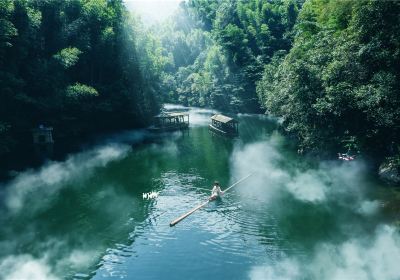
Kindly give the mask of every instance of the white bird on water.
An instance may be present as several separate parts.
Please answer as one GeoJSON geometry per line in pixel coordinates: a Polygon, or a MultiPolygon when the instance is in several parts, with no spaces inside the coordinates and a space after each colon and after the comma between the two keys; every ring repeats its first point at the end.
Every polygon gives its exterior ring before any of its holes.
{"type": "Polygon", "coordinates": [[[158,197],[159,193],[160,192],[156,192],[152,191],[153,192],[143,193],[142,195],[144,200],[145,199],[153,199],[158,197]]]}

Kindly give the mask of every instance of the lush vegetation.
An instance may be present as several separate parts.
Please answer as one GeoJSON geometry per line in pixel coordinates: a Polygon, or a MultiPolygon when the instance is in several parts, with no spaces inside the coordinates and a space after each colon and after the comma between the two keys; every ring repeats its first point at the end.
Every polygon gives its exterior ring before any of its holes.
{"type": "Polygon", "coordinates": [[[209,107],[234,112],[258,112],[262,110],[282,118],[284,127],[288,133],[298,140],[299,150],[330,154],[340,151],[362,152],[380,161],[385,159],[392,165],[399,165],[400,116],[400,1],[272,0],[189,0],[182,3],[174,16],[166,22],[151,28],[143,26],[138,19],[129,16],[120,0],[74,0],[60,1],[0,0],[0,154],[7,152],[20,141],[30,139],[29,129],[42,123],[56,127],[59,136],[70,137],[103,130],[144,125],[158,110],[161,101],[175,102],[191,106],[209,107]]]}
{"type": "Polygon", "coordinates": [[[121,0],[67,0],[63,1],[51,0],[36,1],[24,0],[0,0],[0,155],[10,151],[19,144],[32,142],[30,129],[41,124],[55,127],[55,137],[71,138],[95,132],[118,128],[134,127],[143,125],[158,111],[160,106],[159,81],[161,67],[154,57],[151,40],[142,33],[140,25],[135,19],[130,17],[121,0]]]}
{"type": "Polygon", "coordinates": [[[169,60],[169,64],[163,76],[164,86],[168,93],[167,100],[187,105],[206,106],[234,112],[254,112],[261,111],[255,89],[256,83],[262,76],[264,65],[269,63],[275,53],[284,53],[290,50],[294,33],[293,29],[301,2],[288,0],[283,1],[242,1],[224,0],[220,1],[202,0],[191,0],[186,3],[182,3],[179,12],[162,28],[157,27],[159,37],[169,60]]]}
{"type": "Polygon", "coordinates": [[[361,150],[377,159],[399,155],[400,122],[400,1],[355,1],[313,0],[305,3],[299,17],[294,45],[287,56],[282,57],[276,56],[272,62],[266,66],[263,78],[258,84],[258,94],[268,112],[283,117],[286,129],[298,137],[301,147],[307,150],[336,150],[347,147],[354,151],[361,150]]]}

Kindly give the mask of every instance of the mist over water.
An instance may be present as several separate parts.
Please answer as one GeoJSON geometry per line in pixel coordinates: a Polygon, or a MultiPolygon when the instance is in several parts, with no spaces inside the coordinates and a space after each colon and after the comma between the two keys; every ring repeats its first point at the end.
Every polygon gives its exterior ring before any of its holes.
{"type": "Polygon", "coordinates": [[[6,204],[11,211],[22,211],[25,205],[29,205],[29,211],[37,212],[39,208],[47,206],[42,200],[44,191],[48,197],[52,200],[52,196],[57,194],[61,189],[67,185],[66,183],[72,183],[75,181],[83,180],[90,177],[95,168],[100,167],[104,167],[111,161],[117,160],[124,157],[129,151],[131,147],[124,145],[108,145],[83,153],[72,156],[63,162],[51,162],[47,164],[38,171],[26,171],[15,178],[7,187],[6,198],[6,204]]]}
{"type": "Polygon", "coordinates": [[[276,262],[254,267],[249,274],[249,278],[254,280],[263,279],[333,279],[337,280],[348,279],[399,279],[400,273],[398,267],[398,261],[400,257],[400,241],[398,233],[393,227],[387,226],[380,226],[371,236],[365,237],[353,238],[339,244],[325,243],[318,244],[309,258],[300,258],[283,256],[281,260],[276,262]]]}
{"type": "Polygon", "coordinates": [[[393,227],[382,222],[384,215],[381,210],[382,199],[373,191],[381,187],[370,179],[363,162],[310,162],[297,155],[288,142],[276,129],[277,120],[257,115],[238,115],[240,138],[230,139],[209,133],[208,126],[210,118],[217,111],[168,105],[167,110],[189,112],[191,124],[189,131],[156,134],[143,130],[127,131],[103,137],[96,146],[84,152],[74,154],[61,162],[49,162],[39,169],[22,172],[11,181],[2,185],[0,225],[0,279],[39,279],[48,280],[82,278],[89,279],[207,279],[400,279],[397,264],[400,259],[400,243],[398,231],[393,227]],[[213,180],[219,180],[223,189],[249,174],[253,175],[226,193],[221,201],[212,202],[171,229],[169,223],[195,206],[207,200],[213,180]],[[143,200],[142,193],[159,192],[158,198],[143,200]]]}
{"type": "Polygon", "coordinates": [[[392,226],[381,224],[375,221],[369,224],[378,215],[381,203],[377,200],[369,200],[367,191],[372,187],[365,176],[367,171],[362,161],[348,163],[332,162],[320,162],[315,166],[298,166],[287,163],[288,159],[279,152],[279,140],[272,136],[269,140],[236,147],[232,154],[231,161],[233,173],[240,177],[250,173],[254,174],[247,182],[246,187],[238,188],[242,198],[248,196],[255,197],[254,204],[260,203],[269,205],[268,210],[279,219],[289,219],[288,223],[299,224],[307,224],[313,239],[310,244],[304,236],[296,236],[298,233],[296,229],[289,233],[293,239],[299,239],[312,247],[307,249],[300,246],[299,252],[292,254],[283,252],[279,257],[269,260],[266,264],[253,267],[248,274],[250,279],[384,279],[400,279],[400,271],[396,264],[400,259],[400,240],[398,230],[392,226]],[[337,236],[329,241],[312,231],[324,231],[320,226],[326,227],[337,236]],[[294,213],[292,209],[310,208],[319,214],[294,213]],[[319,220],[321,213],[327,218],[329,226],[319,220]],[[358,219],[366,219],[361,224],[358,219]],[[314,222],[317,226],[308,226],[314,222]]]}
{"type": "MultiPolygon", "coordinates": [[[[21,173],[14,179],[6,185],[1,186],[4,191],[2,204],[5,208],[2,212],[1,222],[3,226],[0,231],[1,240],[0,245],[1,250],[0,257],[0,279],[63,279],[58,276],[69,269],[86,269],[98,257],[100,252],[87,248],[85,237],[78,232],[82,228],[76,224],[74,228],[67,228],[68,232],[58,233],[50,231],[50,236],[42,233],[43,228],[52,224],[63,229],[64,215],[68,218],[68,212],[53,217],[52,212],[69,192],[85,192],[87,182],[93,179],[97,172],[106,167],[111,162],[123,159],[131,150],[130,146],[123,144],[110,144],[94,148],[86,152],[76,154],[69,157],[64,162],[50,162],[37,170],[28,170],[21,173]],[[78,243],[72,246],[69,242],[78,243]],[[40,219],[44,216],[44,220],[40,219]]],[[[90,200],[95,200],[97,196],[103,196],[109,199],[117,195],[111,190],[102,190],[94,195],[90,200]]],[[[67,206],[60,211],[72,211],[67,206]]],[[[78,199],[84,199],[83,195],[78,199]]]]}
{"type": "MultiPolygon", "coordinates": [[[[297,166],[293,164],[292,159],[285,157],[278,149],[280,139],[273,135],[269,140],[249,144],[242,146],[237,146],[232,155],[231,162],[233,172],[239,178],[249,174],[253,174],[248,183],[251,186],[238,190],[256,196],[264,196],[270,199],[273,199],[283,195],[289,195],[296,200],[316,204],[326,203],[330,201],[341,203],[345,203],[350,196],[352,199],[351,203],[354,207],[354,202],[361,203],[365,189],[370,185],[363,177],[366,171],[363,162],[342,163],[338,162],[319,162],[317,167],[313,167],[305,165],[297,166]]],[[[363,208],[371,208],[370,205],[364,204],[363,208]]]]}

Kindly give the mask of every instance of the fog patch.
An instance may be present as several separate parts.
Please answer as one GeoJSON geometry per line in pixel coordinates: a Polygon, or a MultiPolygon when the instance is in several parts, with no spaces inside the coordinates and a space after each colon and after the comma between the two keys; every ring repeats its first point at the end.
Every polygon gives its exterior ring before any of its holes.
{"type": "Polygon", "coordinates": [[[231,163],[233,171],[237,178],[231,181],[235,181],[248,175],[253,174],[245,183],[241,188],[237,188],[238,191],[247,195],[256,196],[260,195],[263,197],[273,198],[278,190],[286,183],[290,181],[290,176],[284,171],[275,166],[276,162],[281,159],[281,156],[271,143],[265,142],[258,142],[244,147],[235,149],[231,157],[231,163]]]}
{"type": "Polygon", "coordinates": [[[51,197],[57,194],[67,183],[71,183],[77,180],[77,178],[87,178],[91,176],[93,169],[106,166],[109,162],[117,160],[126,156],[130,150],[130,146],[113,144],[95,148],[89,151],[70,156],[65,162],[50,162],[38,170],[29,170],[21,173],[5,187],[6,191],[5,198],[5,204],[12,212],[16,212],[22,210],[28,199],[32,202],[34,197],[39,202],[29,205],[31,211],[35,211],[34,207],[43,206],[45,201],[52,201],[51,197]]]}
{"type": "Polygon", "coordinates": [[[169,154],[170,156],[174,156],[179,152],[178,147],[178,146],[175,142],[171,141],[165,141],[165,142],[160,145],[161,144],[153,144],[150,146],[150,150],[155,154],[161,154],[161,155],[165,154],[169,154]]]}
{"type": "Polygon", "coordinates": [[[37,249],[40,249],[38,260],[43,263],[52,268],[52,274],[59,276],[63,275],[64,277],[67,275],[73,274],[79,271],[85,270],[97,261],[101,254],[101,250],[96,251],[85,245],[87,241],[84,237],[75,236],[71,239],[67,238],[62,240],[58,239],[51,239],[38,245],[37,249]],[[71,242],[77,242],[75,248],[71,246],[71,242]]]}
{"type": "Polygon", "coordinates": [[[364,176],[366,170],[363,162],[359,160],[355,162],[346,162],[342,163],[334,162],[322,162],[319,167],[329,178],[332,185],[331,191],[337,195],[348,196],[352,196],[355,198],[361,199],[363,197],[365,189],[369,185],[364,176]]]}
{"type": "Polygon", "coordinates": [[[249,113],[237,113],[237,116],[240,117],[250,117],[254,119],[264,120],[268,120],[278,122],[280,119],[280,117],[278,117],[270,115],[265,114],[249,113]]]}
{"type": "Polygon", "coordinates": [[[91,251],[86,251],[78,249],[72,250],[67,250],[68,246],[64,242],[54,241],[43,243],[47,248],[41,256],[35,257],[29,254],[14,255],[10,255],[0,260],[0,279],[9,280],[58,280],[60,275],[65,275],[68,270],[69,274],[73,274],[80,270],[84,270],[93,263],[100,256],[99,252],[91,251]]]}
{"type": "MultiPolygon", "coordinates": [[[[82,229],[91,227],[96,216],[101,217],[109,232],[115,230],[115,224],[120,225],[122,220],[126,220],[129,215],[130,205],[135,201],[125,196],[117,194],[113,187],[108,187],[107,190],[100,191],[91,196],[82,195],[78,202],[93,210],[91,216],[81,215],[74,213],[74,231],[61,232],[55,235],[53,233],[47,234],[42,232],[42,223],[36,220],[25,217],[27,215],[34,215],[38,212],[28,213],[24,211],[19,212],[20,216],[24,216],[24,222],[23,230],[16,230],[13,228],[3,228],[1,231],[2,236],[5,237],[5,241],[0,242],[0,279],[58,279],[57,277],[66,277],[80,271],[85,271],[98,260],[105,248],[101,241],[94,238],[82,229]],[[38,275],[37,278],[24,277],[25,274],[29,276],[29,270],[33,270],[38,275]],[[25,266],[21,265],[19,261],[30,264],[25,266]],[[9,268],[2,271],[2,265],[9,268]],[[15,255],[17,251],[21,255],[15,255]],[[28,252],[33,255],[27,255],[28,252]]],[[[53,226],[57,223],[62,223],[62,219],[52,222],[53,226]]],[[[14,215],[10,218],[22,219],[18,215],[14,215]]],[[[64,228],[61,224],[60,229],[64,228]]]]}
{"type": "Polygon", "coordinates": [[[10,256],[0,261],[0,279],[9,280],[59,280],[60,278],[56,277],[53,273],[50,267],[45,260],[41,259],[35,259],[30,255],[21,255],[17,256],[10,256]]]}
{"type": "MultiPolygon", "coordinates": [[[[237,188],[239,192],[257,197],[265,197],[271,199],[276,198],[281,195],[288,194],[297,200],[309,203],[324,203],[328,201],[338,203],[349,208],[354,208],[354,203],[362,203],[364,196],[364,188],[367,184],[363,178],[364,167],[362,163],[358,163],[346,164],[334,162],[324,162],[313,168],[304,166],[290,166],[294,162],[299,164],[299,161],[285,158],[280,151],[283,139],[278,135],[272,135],[269,140],[250,144],[243,146],[236,145],[231,157],[231,170],[235,177],[232,182],[249,174],[254,174],[246,182],[246,187],[237,188]],[[347,198],[352,199],[342,201],[338,198],[347,198]]],[[[369,206],[359,206],[364,208],[369,206]]]]}
{"type": "Polygon", "coordinates": [[[381,280],[379,279],[391,280],[400,279],[400,271],[398,268],[398,262],[400,258],[400,239],[398,233],[395,228],[388,226],[381,226],[376,231],[371,238],[357,238],[351,239],[338,245],[326,243],[317,246],[310,258],[291,257],[287,257],[275,263],[271,263],[261,266],[253,267],[249,274],[250,280],[269,279],[286,279],[290,280],[301,279],[318,279],[335,280],[350,279],[367,280],[372,279],[381,280]]]}
{"type": "Polygon", "coordinates": [[[183,106],[184,105],[174,104],[167,103],[163,105],[163,108],[168,111],[177,110],[181,111],[185,111],[189,110],[189,107],[183,106]]]}
{"type": "Polygon", "coordinates": [[[206,126],[210,124],[211,122],[211,116],[212,116],[219,113],[219,111],[209,109],[197,108],[191,108],[189,112],[189,118],[190,116],[189,122],[191,127],[202,126],[206,126]]]}
{"type": "Polygon", "coordinates": [[[283,261],[269,265],[263,266],[259,266],[255,267],[251,270],[249,274],[249,278],[253,280],[257,280],[261,279],[265,280],[269,279],[274,280],[280,280],[297,279],[301,276],[300,268],[299,264],[295,261],[288,259],[283,260],[283,261]]]}
{"type": "Polygon", "coordinates": [[[366,200],[361,202],[358,208],[356,208],[356,211],[360,214],[368,216],[368,215],[372,215],[378,212],[380,204],[381,203],[377,200],[372,201],[366,200]]]}
{"type": "Polygon", "coordinates": [[[296,175],[287,185],[287,190],[294,196],[299,200],[311,202],[320,202],[326,200],[326,187],[320,179],[316,173],[310,172],[302,173],[296,175]]]}
{"type": "Polygon", "coordinates": [[[73,267],[75,271],[78,270],[83,270],[85,269],[98,258],[100,254],[98,252],[92,251],[85,251],[77,249],[75,249],[67,256],[58,263],[57,262],[57,266],[60,269],[56,269],[62,271],[64,267],[73,267]]]}
{"type": "Polygon", "coordinates": [[[179,153],[178,144],[177,144],[179,140],[183,137],[184,132],[180,131],[177,131],[173,132],[167,132],[165,133],[169,135],[159,143],[153,143],[149,146],[152,153],[163,155],[164,154],[169,154],[170,156],[174,156],[179,153]]]}

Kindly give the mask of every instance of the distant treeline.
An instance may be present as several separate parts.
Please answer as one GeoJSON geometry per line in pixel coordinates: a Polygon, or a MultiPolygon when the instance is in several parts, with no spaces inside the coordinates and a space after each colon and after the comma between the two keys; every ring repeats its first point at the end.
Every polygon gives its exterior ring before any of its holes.
{"type": "Polygon", "coordinates": [[[244,112],[262,110],[282,118],[284,127],[298,142],[300,151],[321,153],[345,152],[356,153],[360,151],[380,161],[386,158],[392,163],[400,165],[399,149],[400,135],[400,1],[384,1],[366,0],[362,1],[312,0],[305,1],[289,0],[264,1],[258,0],[190,0],[185,4],[181,4],[180,12],[159,32],[165,55],[170,60],[163,75],[164,87],[167,91],[167,100],[180,102],[186,105],[208,106],[226,111],[244,112]]]}
{"type": "Polygon", "coordinates": [[[186,3],[182,3],[178,12],[168,23],[155,31],[161,39],[169,63],[163,76],[164,87],[167,91],[167,100],[193,106],[212,107],[226,111],[241,112],[260,112],[260,105],[256,93],[256,81],[261,80],[264,66],[270,62],[275,53],[285,53],[290,50],[294,36],[293,29],[302,1],[260,1],[256,0],[244,1],[223,0],[219,1],[209,0],[190,0],[186,3]]]}
{"type": "Polygon", "coordinates": [[[157,87],[161,69],[152,56],[151,39],[147,38],[139,23],[130,17],[121,0],[0,0],[0,155],[5,154],[24,142],[33,142],[29,130],[41,124],[54,127],[55,137],[69,138],[111,129],[142,126],[160,109],[159,87],[157,87]],[[150,39],[148,50],[143,48],[150,39]]]}

